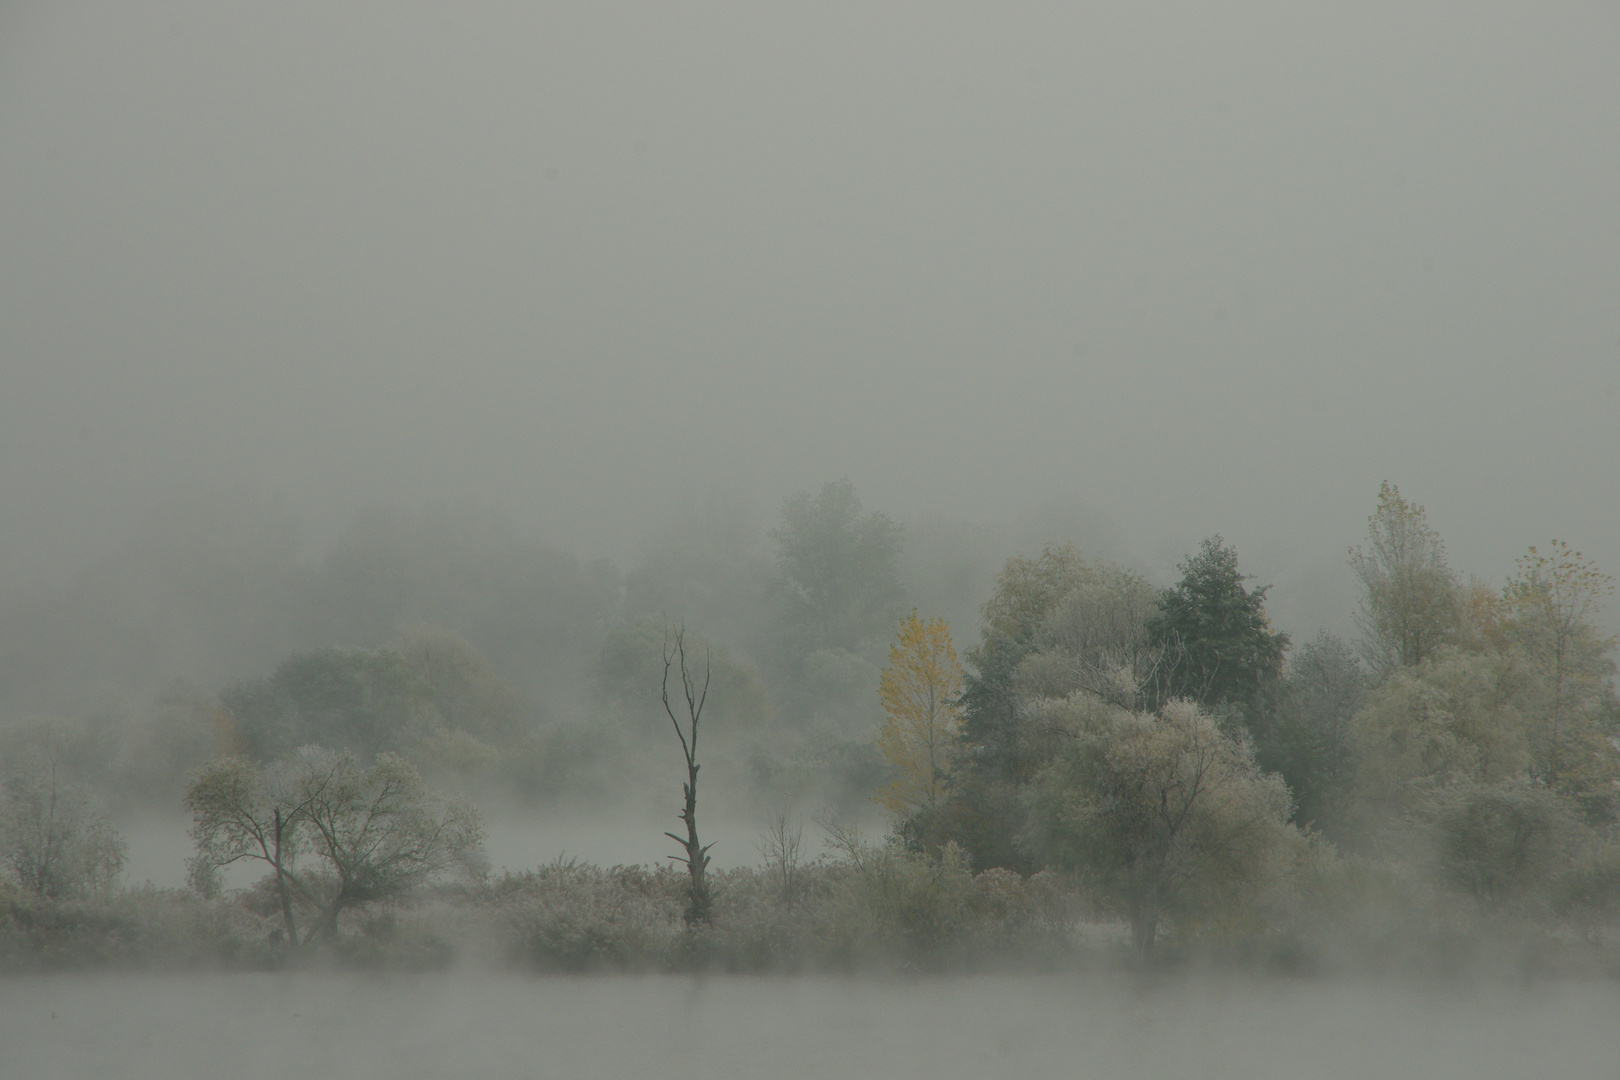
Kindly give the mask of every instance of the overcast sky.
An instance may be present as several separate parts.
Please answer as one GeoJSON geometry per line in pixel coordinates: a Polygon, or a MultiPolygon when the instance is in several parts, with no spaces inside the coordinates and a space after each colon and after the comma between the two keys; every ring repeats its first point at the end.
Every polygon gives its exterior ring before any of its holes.
{"type": "Polygon", "coordinates": [[[1143,565],[1163,566],[1219,530],[1263,576],[1332,591],[1384,478],[1427,507],[1459,566],[1499,580],[1525,545],[1557,535],[1620,570],[1620,5],[1463,3],[690,5],[225,3],[53,4],[11,2],[0,14],[0,569],[16,579],[96,554],[147,507],[197,488],[285,500],[323,536],[364,503],[481,500],[576,551],[624,553],[680,500],[741,488],[771,507],[784,493],[848,475],[868,504],[900,517],[1012,518],[1054,501],[1109,519],[1143,565]]]}

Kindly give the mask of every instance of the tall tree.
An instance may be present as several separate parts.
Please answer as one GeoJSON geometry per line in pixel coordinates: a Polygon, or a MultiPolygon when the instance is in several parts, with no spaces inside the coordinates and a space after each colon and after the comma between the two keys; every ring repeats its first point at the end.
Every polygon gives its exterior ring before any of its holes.
{"type": "Polygon", "coordinates": [[[1080,689],[1125,707],[1135,707],[1154,697],[1167,654],[1151,633],[1152,621],[1158,612],[1159,592],[1140,574],[1107,563],[1094,566],[1092,579],[1074,586],[1043,621],[1037,640],[1037,652],[1021,662],[1015,681],[1024,689],[1058,698],[1080,689]]]}
{"type": "Polygon", "coordinates": [[[802,638],[805,651],[828,647],[853,651],[883,633],[902,609],[903,591],[899,583],[900,526],[881,513],[864,514],[853,484],[846,479],[825,484],[815,497],[804,491],[784,500],[780,526],[768,534],[777,546],[779,563],[790,604],[790,621],[802,638]]]}
{"type": "Polygon", "coordinates": [[[894,778],[876,799],[900,820],[917,813],[933,814],[944,794],[949,752],[962,715],[960,701],[963,673],[944,619],[921,620],[914,609],[902,622],[895,642],[891,647],[889,665],[883,670],[879,693],[887,718],[878,738],[879,750],[894,771],[894,778]]]}
{"type": "Polygon", "coordinates": [[[1381,483],[1376,510],[1368,519],[1368,546],[1350,548],[1349,561],[1363,591],[1355,619],[1362,635],[1360,653],[1379,677],[1386,677],[1400,667],[1415,665],[1434,656],[1437,649],[1453,637],[1459,626],[1461,587],[1457,575],[1448,567],[1443,542],[1428,524],[1424,507],[1405,501],[1396,485],[1381,483]]]}
{"type": "Polygon", "coordinates": [[[1463,784],[1489,785],[1524,778],[1530,760],[1526,718],[1515,690],[1518,677],[1510,657],[1448,650],[1419,664],[1400,668],[1369,694],[1366,703],[1352,718],[1351,733],[1356,760],[1355,779],[1361,813],[1375,817],[1409,811],[1432,801],[1437,791],[1463,784]]]}
{"type": "Polygon", "coordinates": [[[1518,560],[1518,572],[1505,587],[1505,635],[1535,677],[1529,711],[1535,718],[1530,736],[1535,778],[1560,791],[1589,798],[1599,789],[1612,790],[1614,752],[1599,727],[1605,706],[1612,697],[1614,637],[1601,634],[1593,622],[1604,602],[1614,591],[1614,579],[1562,541],[1554,540],[1545,552],[1533,547],[1518,560]]]}
{"type": "Polygon", "coordinates": [[[1072,544],[1048,544],[1037,557],[1010,557],[996,578],[995,589],[984,607],[979,642],[967,655],[958,764],[951,775],[947,799],[922,840],[930,850],[952,841],[967,853],[975,869],[1002,867],[1030,873],[1036,866],[1013,842],[1025,816],[1020,790],[1050,759],[1052,740],[1033,736],[1021,714],[1020,666],[1039,650],[1042,630],[1066,597],[1098,580],[1096,571],[1072,544]]]}
{"type": "Polygon", "coordinates": [[[1258,719],[1264,696],[1274,688],[1281,675],[1283,655],[1289,644],[1288,635],[1272,630],[1263,606],[1268,585],[1246,590],[1236,550],[1216,535],[1202,541],[1199,552],[1179,565],[1184,577],[1160,596],[1159,611],[1149,625],[1155,637],[1174,657],[1166,665],[1168,695],[1189,698],[1209,707],[1231,706],[1242,710],[1253,726],[1258,719]]]}
{"type": "Polygon", "coordinates": [[[1015,781],[1027,780],[1039,763],[1027,762],[1019,746],[1015,678],[1020,665],[1039,648],[1042,631],[1065,598],[1099,582],[1099,574],[1072,544],[1048,544],[1037,558],[1010,557],[998,575],[991,598],[984,604],[981,640],[966,657],[973,670],[964,675],[964,734],[972,747],[976,768],[1009,775],[1015,781]]]}

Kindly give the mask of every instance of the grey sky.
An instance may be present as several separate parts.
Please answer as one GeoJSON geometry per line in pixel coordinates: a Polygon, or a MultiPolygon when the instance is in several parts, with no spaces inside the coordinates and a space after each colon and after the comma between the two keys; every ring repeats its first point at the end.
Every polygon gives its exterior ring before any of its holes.
{"type": "Polygon", "coordinates": [[[1167,567],[1210,531],[1232,538],[1298,624],[1342,603],[1343,561],[1386,477],[1428,508],[1458,567],[1499,579],[1526,544],[1559,535],[1620,572],[1620,9],[1608,4],[940,5],[703,6],[288,4],[7,5],[0,29],[0,571],[27,576],[97,552],[143,508],[190,486],[276,496],[328,531],[367,501],[487,500],[572,549],[623,551],[682,499],[740,488],[767,502],[842,475],[895,517],[1012,518],[1046,502],[1079,503],[1110,519],[1143,564],[1167,567]]]}

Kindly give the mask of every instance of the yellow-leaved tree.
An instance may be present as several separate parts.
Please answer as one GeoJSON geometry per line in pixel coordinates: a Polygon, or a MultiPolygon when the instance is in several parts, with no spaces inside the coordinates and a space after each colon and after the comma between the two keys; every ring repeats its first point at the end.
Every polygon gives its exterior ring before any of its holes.
{"type": "Polygon", "coordinates": [[[944,619],[921,620],[914,609],[902,622],[897,639],[891,647],[889,664],[881,673],[880,698],[888,717],[878,739],[879,750],[894,770],[894,780],[875,797],[878,802],[902,819],[920,811],[932,811],[941,800],[948,762],[948,743],[960,722],[963,672],[944,619]]]}

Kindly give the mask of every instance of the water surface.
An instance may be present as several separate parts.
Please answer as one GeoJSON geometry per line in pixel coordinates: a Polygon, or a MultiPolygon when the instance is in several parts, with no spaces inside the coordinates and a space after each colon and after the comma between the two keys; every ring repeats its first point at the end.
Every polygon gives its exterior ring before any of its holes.
{"type": "Polygon", "coordinates": [[[656,1077],[677,1080],[701,1077],[1245,1077],[1615,1077],[1620,1071],[1620,989],[1604,981],[1525,985],[1252,979],[1239,977],[981,976],[951,978],[539,977],[462,974],[398,977],[298,974],[38,976],[0,979],[0,1074],[19,1077],[239,1078],[656,1077]]]}

